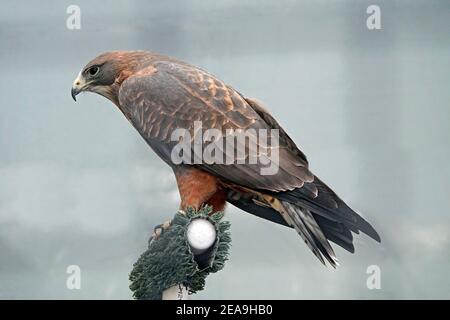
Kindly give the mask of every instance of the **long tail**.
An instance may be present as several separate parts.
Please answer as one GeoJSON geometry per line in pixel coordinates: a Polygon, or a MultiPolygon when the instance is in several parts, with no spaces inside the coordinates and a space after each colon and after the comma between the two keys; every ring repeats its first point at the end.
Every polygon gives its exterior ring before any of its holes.
{"type": "Polygon", "coordinates": [[[350,252],[354,253],[353,237],[352,232],[357,234],[361,231],[380,243],[380,237],[372,226],[343,202],[335,193],[316,177],[313,185],[319,191],[313,198],[308,192],[308,187],[280,193],[265,193],[257,192],[258,196],[251,192],[242,192],[230,191],[227,200],[234,205],[248,212],[277,223],[294,228],[299,234],[310,249],[324,265],[326,260],[335,268],[339,263],[329,242],[330,240],[350,252]]]}
{"type": "Polygon", "coordinates": [[[339,265],[338,261],[332,248],[320,226],[319,226],[312,213],[307,209],[297,206],[285,201],[281,201],[281,204],[285,213],[289,217],[287,220],[289,224],[291,224],[317,258],[325,265],[324,257],[335,268],[339,265]]]}
{"type": "Polygon", "coordinates": [[[307,209],[291,203],[289,202],[280,200],[269,195],[264,195],[265,200],[269,203],[271,207],[281,214],[288,225],[294,228],[317,258],[325,265],[324,257],[335,269],[339,263],[331,246],[321,228],[318,224],[311,212],[307,209]]]}

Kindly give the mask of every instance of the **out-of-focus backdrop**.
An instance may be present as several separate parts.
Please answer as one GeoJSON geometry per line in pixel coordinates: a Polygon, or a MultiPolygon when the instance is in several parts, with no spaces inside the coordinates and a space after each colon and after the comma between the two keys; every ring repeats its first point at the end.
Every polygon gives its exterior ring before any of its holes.
{"type": "Polygon", "coordinates": [[[334,298],[394,299],[411,298],[450,298],[450,171],[449,167],[450,147],[450,1],[376,1],[381,10],[381,30],[369,30],[366,25],[368,1],[119,1],[112,3],[85,1],[8,1],[0,3],[0,298],[107,298],[131,298],[128,279],[133,263],[144,250],[153,226],[172,217],[178,207],[178,195],[172,173],[147,146],[116,108],[106,99],[90,94],[80,96],[76,104],[70,97],[71,83],[85,63],[103,51],[122,49],[144,49],[171,55],[207,69],[247,96],[262,100],[308,156],[312,170],[374,225],[383,239],[380,245],[363,236],[356,236],[356,254],[335,248],[342,266],[336,270],[322,267],[295,232],[252,216],[230,206],[227,215],[232,224],[233,245],[230,259],[224,270],[207,278],[207,288],[194,298],[285,298],[289,299],[334,298]],[[81,30],[69,30],[66,26],[67,6],[77,4],[81,10],[81,30]],[[81,290],[69,290],[66,285],[68,265],[78,265],[81,269],[81,290]],[[377,265],[381,272],[381,289],[368,290],[366,268],[377,265]]]}

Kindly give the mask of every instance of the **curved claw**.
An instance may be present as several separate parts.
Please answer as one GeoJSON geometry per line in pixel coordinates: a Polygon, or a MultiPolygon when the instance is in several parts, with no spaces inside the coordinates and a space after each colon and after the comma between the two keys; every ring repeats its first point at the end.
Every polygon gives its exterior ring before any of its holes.
{"type": "Polygon", "coordinates": [[[169,228],[172,222],[170,219],[169,221],[167,221],[162,224],[160,224],[155,226],[152,234],[149,240],[149,243],[150,245],[153,240],[158,240],[159,238],[164,232],[166,230],[169,228]]]}

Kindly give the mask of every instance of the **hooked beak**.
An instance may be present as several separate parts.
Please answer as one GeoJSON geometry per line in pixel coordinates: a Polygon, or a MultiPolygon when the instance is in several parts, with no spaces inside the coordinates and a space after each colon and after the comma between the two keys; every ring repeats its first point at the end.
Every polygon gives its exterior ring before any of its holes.
{"type": "Polygon", "coordinates": [[[86,84],[84,80],[81,76],[81,72],[74,81],[71,90],[71,95],[74,101],[76,101],[76,97],[79,93],[83,91],[83,90],[86,86],[86,84]]]}
{"type": "Polygon", "coordinates": [[[71,91],[71,95],[74,101],[76,101],[76,96],[80,91],[76,88],[72,87],[71,91]]]}

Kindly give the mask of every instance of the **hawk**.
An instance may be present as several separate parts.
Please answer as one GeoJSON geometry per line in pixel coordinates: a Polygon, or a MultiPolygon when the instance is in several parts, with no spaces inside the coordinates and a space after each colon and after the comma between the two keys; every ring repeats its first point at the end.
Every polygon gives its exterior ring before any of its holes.
{"type": "Polygon", "coordinates": [[[71,90],[73,100],[81,92],[94,92],[107,98],[114,103],[158,156],[173,169],[181,200],[180,209],[190,207],[198,209],[205,204],[211,205],[214,211],[223,210],[227,202],[247,212],[279,224],[294,228],[318,259],[324,264],[326,259],[334,268],[339,264],[329,240],[350,252],[354,253],[353,234],[362,232],[379,242],[380,237],[371,225],[354,211],[323,182],[310,171],[307,158],[275,119],[258,101],[246,97],[205,70],[170,57],[146,51],[116,51],[101,54],[86,65],[75,80],[71,90]],[[200,122],[204,129],[216,129],[223,133],[230,129],[239,130],[257,129],[278,130],[278,171],[272,175],[261,175],[259,163],[234,163],[228,164],[199,162],[191,163],[176,163],[172,161],[171,152],[177,142],[171,141],[171,133],[180,128],[192,131],[196,122],[200,122]]]}

